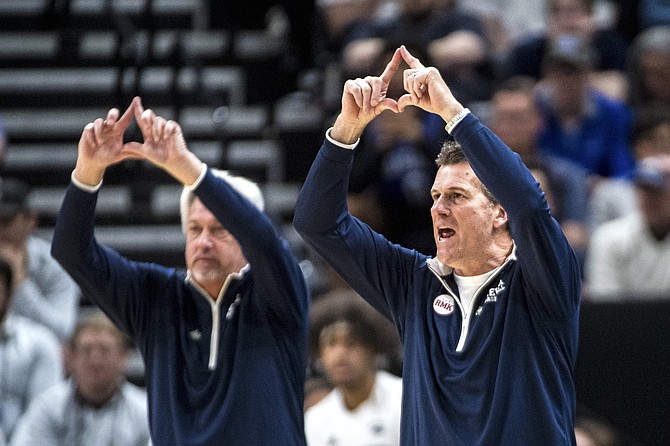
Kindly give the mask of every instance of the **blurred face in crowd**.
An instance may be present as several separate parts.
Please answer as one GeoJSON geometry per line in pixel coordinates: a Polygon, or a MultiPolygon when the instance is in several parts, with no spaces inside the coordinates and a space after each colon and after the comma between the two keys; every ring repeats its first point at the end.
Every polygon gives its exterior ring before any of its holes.
{"type": "Polygon", "coordinates": [[[346,388],[356,388],[376,373],[376,355],[369,347],[364,345],[352,335],[351,326],[346,322],[337,322],[324,328],[319,338],[320,358],[326,373],[330,381],[334,386],[346,388]]]}
{"type": "Polygon", "coordinates": [[[21,212],[11,217],[0,219],[0,242],[15,245],[22,245],[33,231],[36,223],[36,217],[31,213],[25,212],[21,212]]]}
{"type": "Polygon", "coordinates": [[[640,211],[644,217],[651,232],[659,240],[664,239],[670,232],[670,181],[666,181],[665,187],[661,188],[638,185],[636,189],[637,193],[640,211]]]}
{"type": "Polygon", "coordinates": [[[128,359],[129,352],[120,335],[113,332],[109,329],[99,328],[86,328],[79,333],[70,351],[69,364],[72,375],[77,385],[77,390],[80,396],[90,403],[98,405],[102,405],[114,395],[123,379],[128,359]]]}
{"type": "Polygon", "coordinates": [[[594,24],[588,0],[551,0],[548,5],[549,10],[548,21],[548,30],[550,35],[555,38],[561,35],[571,35],[587,39],[591,34],[594,28],[594,24]]]}
{"type": "MultiPolygon", "coordinates": [[[[523,159],[525,155],[531,156],[535,149],[542,124],[542,120],[531,94],[518,91],[500,91],[493,96],[491,103],[491,130],[498,135],[504,143],[522,156],[523,159]]],[[[529,161],[524,159],[525,163],[529,161]]]]}
{"type": "Polygon", "coordinates": [[[587,89],[589,84],[588,79],[588,71],[585,69],[577,69],[573,67],[565,66],[557,66],[546,70],[544,77],[546,84],[548,88],[547,92],[550,96],[551,104],[559,116],[572,115],[581,115],[587,89]]]}
{"type": "Polygon", "coordinates": [[[186,265],[194,280],[208,292],[212,297],[216,299],[228,275],[239,271],[247,262],[240,246],[236,239],[227,231],[210,211],[196,197],[190,207],[186,227],[186,246],[185,255],[186,265]]]}
{"type": "Polygon", "coordinates": [[[661,52],[650,50],[641,53],[639,63],[642,76],[642,81],[646,90],[653,99],[666,104],[670,104],[670,57],[661,52]]]}
{"type": "Polygon", "coordinates": [[[636,159],[642,159],[653,156],[666,154],[670,154],[670,121],[658,124],[660,125],[648,130],[635,141],[633,148],[636,159]]]}

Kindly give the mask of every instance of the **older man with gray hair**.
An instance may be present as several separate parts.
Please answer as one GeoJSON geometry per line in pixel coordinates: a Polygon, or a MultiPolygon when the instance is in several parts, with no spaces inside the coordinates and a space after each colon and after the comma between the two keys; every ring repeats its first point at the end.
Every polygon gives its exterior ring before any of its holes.
{"type": "Polygon", "coordinates": [[[179,125],[145,110],[137,97],[122,116],[117,108],[85,127],[80,140],[77,163],[59,215],[52,242],[52,252],[90,298],[137,344],[143,358],[149,402],[149,422],[153,445],[217,446],[223,444],[304,446],[303,415],[303,387],[307,350],[309,293],[302,272],[287,243],[260,208],[262,201],[258,186],[248,180],[212,171],[188,149],[179,125]],[[94,213],[97,193],[107,166],[131,158],[142,158],[167,172],[186,187],[181,199],[187,271],[133,261],[98,243],[94,236],[94,213]],[[123,142],[123,136],[134,116],[142,132],[144,142],[123,142]]]}

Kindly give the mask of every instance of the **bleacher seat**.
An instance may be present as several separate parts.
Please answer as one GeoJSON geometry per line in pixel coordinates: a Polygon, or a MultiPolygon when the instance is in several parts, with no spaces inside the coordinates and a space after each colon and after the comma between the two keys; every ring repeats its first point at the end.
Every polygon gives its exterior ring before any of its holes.
{"type": "Polygon", "coordinates": [[[223,106],[219,107],[207,106],[196,106],[186,107],[182,109],[180,117],[181,124],[186,136],[190,138],[210,139],[217,138],[229,139],[246,137],[251,138],[262,137],[269,122],[269,115],[267,107],[259,105],[251,106],[223,106]]]}
{"type": "MultiPolygon", "coordinates": [[[[99,117],[104,118],[110,108],[105,107],[53,107],[49,108],[35,107],[28,107],[10,108],[4,107],[0,111],[9,140],[14,144],[50,141],[54,143],[68,141],[76,146],[85,125],[99,117]]],[[[171,107],[151,107],[160,115],[172,120],[175,116],[175,110],[171,107]]],[[[110,106],[125,106],[128,104],[110,104],[110,106]]]]}
{"type": "Polygon", "coordinates": [[[31,106],[44,107],[48,106],[91,105],[112,104],[116,96],[118,80],[118,71],[112,67],[80,68],[55,68],[8,68],[0,69],[0,107],[19,105],[24,107],[31,106]]]}
{"type": "Polygon", "coordinates": [[[5,30],[13,30],[38,29],[42,27],[44,18],[49,11],[49,0],[2,0],[0,3],[0,29],[5,30]]]}
{"type": "Polygon", "coordinates": [[[58,32],[51,31],[23,30],[9,31],[5,27],[0,33],[0,59],[3,67],[24,67],[47,66],[51,65],[56,61],[60,51],[60,40],[58,32]]]}
{"type": "MultiPolygon", "coordinates": [[[[107,185],[99,191],[96,209],[96,215],[103,217],[118,217],[119,220],[131,210],[132,206],[132,196],[130,187],[123,185],[107,185]]],[[[35,211],[38,215],[46,221],[54,222],[60,208],[61,203],[65,194],[65,187],[61,186],[49,186],[45,187],[33,187],[28,197],[28,204],[31,210],[35,211]]]]}
{"type": "Polygon", "coordinates": [[[263,140],[255,139],[247,140],[232,140],[227,144],[223,161],[223,165],[227,168],[236,171],[240,174],[251,178],[261,182],[269,182],[276,183],[281,182],[284,178],[284,163],[283,156],[280,145],[274,140],[270,139],[263,140]]]}

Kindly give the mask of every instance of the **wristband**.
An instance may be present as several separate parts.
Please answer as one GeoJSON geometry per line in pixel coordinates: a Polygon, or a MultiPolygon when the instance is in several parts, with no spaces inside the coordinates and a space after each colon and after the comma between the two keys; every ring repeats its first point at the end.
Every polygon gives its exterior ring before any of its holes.
{"type": "Polygon", "coordinates": [[[470,113],[470,112],[469,108],[465,108],[462,110],[454,116],[447,122],[445,127],[446,131],[450,134],[456,125],[466,116],[470,113]]]}

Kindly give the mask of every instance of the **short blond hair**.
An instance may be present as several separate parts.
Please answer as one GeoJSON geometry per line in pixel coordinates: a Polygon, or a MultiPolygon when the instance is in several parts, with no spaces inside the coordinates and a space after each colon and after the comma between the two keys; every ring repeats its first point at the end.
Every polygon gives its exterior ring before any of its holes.
{"type": "Polygon", "coordinates": [[[79,320],[70,339],[70,348],[74,349],[82,333],[90,331],[99,332],[107,332],[116,337],[122,349],[129,350],[132,346],[132,342],[128,336],[124,333],[101,311],[96,310],[92,313],[82,316],[79,320]]]}

